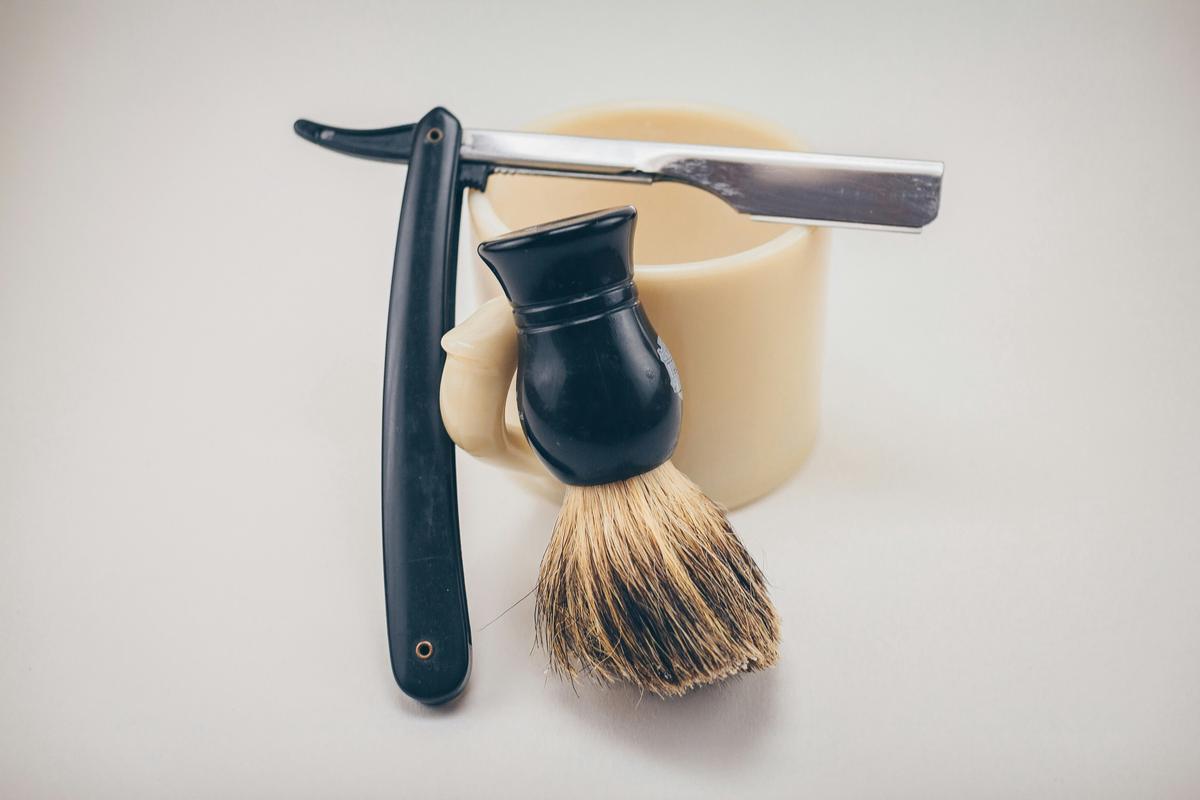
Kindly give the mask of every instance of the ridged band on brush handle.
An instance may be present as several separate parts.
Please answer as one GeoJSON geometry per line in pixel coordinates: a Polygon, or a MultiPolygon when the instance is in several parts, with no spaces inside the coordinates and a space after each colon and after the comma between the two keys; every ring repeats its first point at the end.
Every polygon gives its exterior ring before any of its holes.
{"type": "Polygon", "coordinates": [[[634,306],[638,299],[636,287],[630,279],[622,283],[593,292],[587,293],[556,303],[520,306],[513,307],[515,325],[522,331],[546,330],[556,326],[582,323],[597,317],[634,306]]]}
{"type": "Polygon", "coordinates": [[[458,153],[462,129],[454,116],[440,107],[428,113],[415,127],[397,239],[388,315],[383,404],[383,539],[387,621],[391,664],[396,683],[407,695],[427,704],[447,702],[464,689],[470,668],[470,635],[460,549],[454,447],[441,422],[438,397],[444,358],[439,339],[453,325],[456,262],[461,196],[458,153]]]}

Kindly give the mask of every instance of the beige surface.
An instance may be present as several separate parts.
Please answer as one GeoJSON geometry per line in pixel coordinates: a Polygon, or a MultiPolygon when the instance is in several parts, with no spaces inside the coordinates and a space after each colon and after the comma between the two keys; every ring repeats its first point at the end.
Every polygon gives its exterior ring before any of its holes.
{"type": "MultiPolygon", "coordinates": [[[[474,242],[491,239],[518,228],[625,203],[638,207],[634,260],[639,297],[657,333],[669,346],[684,385],[683,423],[672,461],[720,503],[736,509],[786,481],[810,454],[817,428],[829,230],[756,223],[704,192],[674,184],[633,185],[602,181],[550,180],[528,176],[496,176],[485,194],[474,193],[467,199],[474,242]]],[[[475,323],[448,335],[450,361],[467,358],[463,369],[451,362],[440,402],[452,438],[472,454],[512,466],[527,475],[529,447],[523,443],[510,387],[496,371],[477,369],[482,352],[511,353],[514,349],[479,337],[514,337],[512,326],[475,323]],[[506,426],[495,425],[507,402],[510,413],[506,426]]],[[[570,112],[532,125],[539,131],[575,135],[691,142],[779,149],[801,149],[795,137],[741,113],[695,107],[631,104],[570,112]]],[[[486,295],[501,296],[499,285],[478,259],[471,259],[486,295]]],[[[543,468],[544,484],[556,483],[543,468]]],[[[512,363],[500,371],[512,377],[512,363]]]]}
{"type": "Polygon", "coordinates": [[[0,571],[0,795],[6,798],[325,797],[1196,798],[1200,784],[1200,262],[1195,235],[1200,196],[1200,18],[1191,4],[616,3],[594,13],[574,3],[243,4],[225,6],[11,3],[0,6],[0,571]],[[360,126],[408,122],[439,101],[473,124],[507,128],[561,108],[634,97],[731,105],[772,119],[821,150],[946,160],[943,216],[921,237],[838,231],[832,241],[821,435],[807,466],[782,489],[732,516],[767,575],[785,627],[779,667],[673,704],[561,685],[543,676],[528,600],[484,627],[530,590],[556,509],[470,457],[459,459],[463,540],[475,643],[471,687],[456,708],[431,713],[400,699],[386,667],[379,548],[379,415],[386,298],[403,169],[323,154],[290,133],[296,115],[360,126]]]}

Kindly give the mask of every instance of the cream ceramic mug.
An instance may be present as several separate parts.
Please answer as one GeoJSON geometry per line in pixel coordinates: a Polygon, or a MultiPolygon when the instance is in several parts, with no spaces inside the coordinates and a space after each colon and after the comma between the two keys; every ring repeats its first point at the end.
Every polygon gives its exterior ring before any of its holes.
{"type": "MultiPolygon", "coordinates": [[[[762,496],[786,480],[807,459],[817,429],[828,230],[754,222],[698,188],[666,183],[647,184],[495,174],[484,193],[472,191],[467,199],[474,242],[490,239],[514,229],[608,207],[632,203],[639,210],[634,255],[636,286],[650,321],[672,352],[683,386],[683,421],[674,463],[712,497],[732,509],[762,496]]],[[[447,356],[441,387],[441,411],[448,433],[463,450],[514,469],[549,491],[561,490],[534,455],[521,431],[512,394],[517,344],[510,308],[494,279],[475,258],[477,282],[492,299],[442,339],[447,356]]],[[[693,107],[629,105],[591,109],[547,119],[532,129],[548,133],[794,150],[803,149],[794,137],[766,123],[729,112],[693,107]]]]}

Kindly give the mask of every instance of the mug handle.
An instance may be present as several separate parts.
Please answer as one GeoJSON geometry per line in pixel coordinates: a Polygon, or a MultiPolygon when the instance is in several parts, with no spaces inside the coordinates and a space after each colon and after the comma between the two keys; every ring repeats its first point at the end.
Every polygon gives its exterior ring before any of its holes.
{"type": "Polygon", "coordinates": [[[444,335],[441,344],[447,355],[440,386],[440,407],[443,424],[451,439],[461,448],[476,457],[510,469],[540,477],[547,477],[548,473],[537,458],[519,426],[510,427],[505,420],[505,407],[517,360],[517,338],[510,305],[504,297],[486,302],[467,319],[444,335]]]}

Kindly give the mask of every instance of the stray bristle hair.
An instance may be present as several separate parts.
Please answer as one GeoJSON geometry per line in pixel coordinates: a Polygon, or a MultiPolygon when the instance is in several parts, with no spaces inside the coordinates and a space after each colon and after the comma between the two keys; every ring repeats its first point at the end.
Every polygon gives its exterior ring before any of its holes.
{"type": "Polygon", "coordinates": [[[660,696],[677,696],[740,672],[768,668],[777,661],[780,625],[760,570],[733,531],[723,510],[668,461],[651,471],[622,481],[596,486],[569,486],[542,564],[537,590],[536,615],[538,641],[547,650],[553,671],[572,680],[582,675],[606,683],[625,681],[660,696]]]}

